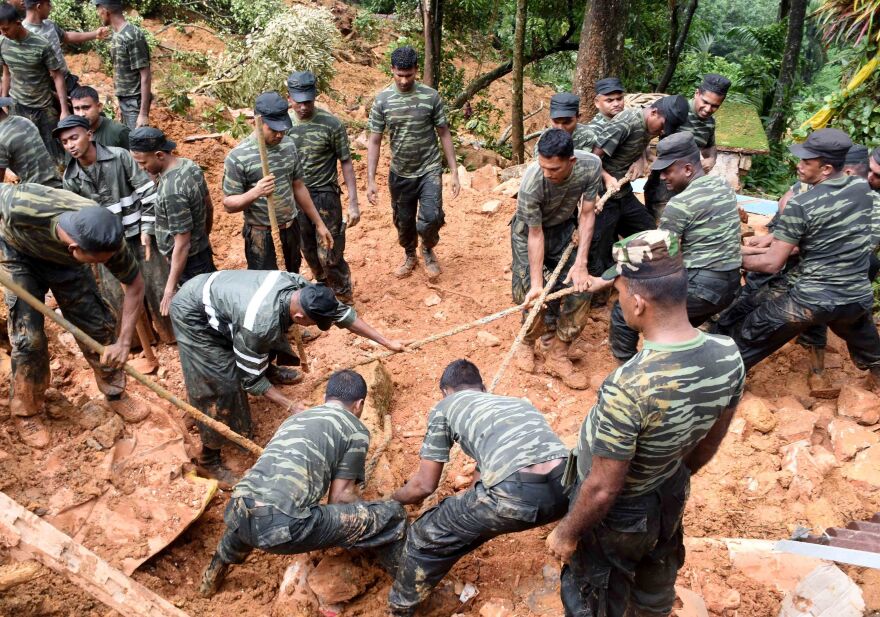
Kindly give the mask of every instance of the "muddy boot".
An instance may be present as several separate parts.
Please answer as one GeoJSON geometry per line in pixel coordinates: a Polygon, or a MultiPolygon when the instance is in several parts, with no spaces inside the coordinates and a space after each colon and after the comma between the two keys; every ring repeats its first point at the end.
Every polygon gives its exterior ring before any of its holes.
{"type": "Polygon", "coordinates": [[[209,565],[203,574],[199,590],[200,595],[205,598],[209,598],[216,594],[223,582],[228,571],[229,564],[223,562],[219,555],[215,552],[209,565]]]}
{"type": "Polygon", "coordinates": [[[517,368],[527,373],[534,373],[536,369],[535,364],[535,351],[533,345],[526,342],[522,342],[515,351],[513,360],[517,368]]]}
{"type": "Polygon", "coordinates": [[[589,353],[595,351],[595,346],[591,343],[579,337],[569,345],[566,354],[569,359],[584,361],[589,353]]]}
{"type": "Polygon", "coordinates": [[[432,249],[422,246],[422,255],[425,267],[425,270],[430,281],[436,280],[440,275],[442,271],[438,261],[432,249]]]}
{"type": "Polygon", "coordinates": [[[407,252],[403,264],[394,271],[394,276],[397,278],[405,278],[411,275],[417,264],[417,258],[415,252],[407,252]]]}
{"type": "Polygon", "coordinates": [[[119,395],[107,395],[106,398],[110,408],[124,420],[128,424],[141,422],[150,415],[151,410],[148,404],[138,397],[134,397],[124,393],[119,395]]]}
{"type": "Polygon", "coordinates": [[[44,449],[49,445],[50,437],[50,432],[40,417],[36,415],[30,416],[23,416],[13,415],[13,422],[21,441],[26,445],[35,449],[44,449]]]}
{"type": "Polygon", "coordinates": [[[307,343],[315,340],[319,338],[320,334],[306,328],[301,328],[300,334],[303,343],[307,343]]]}
{"type": "Polygon", "coordinates": [[[280,367],[274,364],[269,366],[266,375],[269,381],[274,385],[294,385],[302,382],[304,378],[303,374],[299,371],[295,369],[284,367],[280,367]]]}
{"type": "Polygon", "coordinates": [[[547,374],[559,378],[567,387],[578,390],[589,389],[589,378],[586,372],[578,369],[567,356],[568,344],[561,340],[557,336],[553,336],[547,343],[543,344],[541,349],[544,361],[543,371],[547,374]]]}
{"type": "Polygon", "coordinates": [[[203,447],[202,453],[197,464],[197,469],[200,475],[214,479],[218,482],[218,487],[224,490],[231,490],[240,479],[234,473],[222,464],[221,457],[221,450],[203,447]]]}
{"type": "Polygon", "coordinates": [[[810,359],[811,366],[808,381],[811,396],[816,398],[825,399],[835,399],[840,393],[840,388],[835,388],[828,378],[824,369],[825,361],[825,349],[818,347],[809,347],[810,359]]]}

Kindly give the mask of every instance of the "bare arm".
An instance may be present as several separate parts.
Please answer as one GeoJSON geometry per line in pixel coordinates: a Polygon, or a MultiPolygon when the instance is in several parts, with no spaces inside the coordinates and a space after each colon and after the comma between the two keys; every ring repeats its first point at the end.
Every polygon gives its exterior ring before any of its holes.
{"type": "Polygon", "coordinates": [[[99,39],[105,39],[109,34],[109,27],[101,27],[96,30],[89,32],[81,32],[65,31],[63,38],[63,43],[75,45],[99,39]]]}
{"type": "Polygon", "coordinates": [[[356,334],[374,341],[379,344],[393,351],[398,352],[403,351],[405,347],[402,342],[395,340],[391,340],[387,338],[359,317],[346,329],[356,334]]]}
{"type": "Polygon", "coordinates": [[[715,165],[717,161],[717,149],[714,145],[701,149],[702,167],[707,174],[715,165]]]}
{"type": "Polygon", "coordinates": [[[303,405],[290,399],[281,392],[278,388],[273,385],[262,395],[278,405],[287,409],[288,413],[293,414],[299,413],[305,409],[303,405]]]}
{"type": "Polygon", "coordinates": [[[368,189],[367,193],[368,201],[375,206],[378,197],[375,179],[381,147],[382,133],[370,133],[368,141],[368,166],[367,173],[368,189]]]}
{"type": "Polygon", "coordinates": [[[355,171],[351,159],[349,159],[341,162],[342,172],[348,195],[349,206],[347,226],[352,227],[356,226],[360,219],[360,212],[357,191],[355,171]]]}
{"type": "Polygon", "coordinates": [[[145,285],[140,271],[134,280],[128,285],[123,284],[124,294],[120,330],[117,340],[111,345],[106,346],[102,358],[102,364],[111,368],[119,368],[127,361],[137,322],[142,309],[145,285]]]}
{"type": "Polygon", "coordinates": [[[332,249],[333,245],[333,238],[314,205],[307,187],[301,179],[297,179],[292,182],[292,188],[295,199],[297,203],[315,227],[320,243],[328,250],[332,249]]]}
{"type": "Polygon", "coordinates": [[[595,200],[582,202],[579,215],[578,230],[578,242],[576,260],[563,283],[571,283],[581,292],[587,291],[589,287],[588,256],[595,224],[595,200]]]}
{"type": "Polygon", "coordinates": [[[244,211],[260,198],[274,194],[275,188],[275,177],[271,174],[262,178],[250,189],[242,194],[234,195],[225,195],[222,202],[225,210],[229,213],[235,213],[244,211]]]}
{"type": "Polygon", "coordinates": [[[4,64],[2,68],[2,80],[0,80],[0,96],[6,97],[9,96],[9,93],[11,78],[8,66],[4,64]]]}
{"type": "Polygon", "coordinates": [[[780,199],[778,203],[778,208],[779,212],[782,212],[790,199],[794,196],[793,192],[789,189],[780,199]]]}
{"type": "Polygon", "coordinates": [[[391,498],[405,505],[416,504],[420,503],[437,489],[444,465],[444,463],[421,459],[419,468],[416,473],[407,481],[405,485],[392,493],[391,498]]]}
{"type": "Polygon", "coordinates": [[[795,249],[796,245],[786,242],[774,238],[766,251],[755,254],[743,254],[743,268],[748,271],[767,273],[776,273],[780,271],[789,257],[795,249]]]}
{"type": "Polygon", "coordinates": [[[50,70],[50,75],[54,83],[56,93],[58,97],[60,105],[60,117],[63,118],[69,115],[67,93],[64,74],[59,70],[50,70]]]}
{"type": "Polygon", "coordinates": [[[208,236],[211,234],[213,227],[213,219],[214,211],[213,202],[210,193],[206,193],[204,202],[205,208],[205,231],[208,236]]]}
{"type": "Polygon", "coordinates": [[[436,128],[448,167],[449,167],[452,180],[452,189],[453,197],[458,197],[460,190],[460,183],[458,175],[458,166],[455,154],[451,132],[448,126],[441,126],[436,128]]]}
{"type": "Polygon", "coordinates": [[[166,283],[163,297],[160,304],[160,312],[162,316],[168,316],[171,302],[176,292],[178,282],[183,273],[186,264],[191,243],[191,232],[188,232],[175,235],[170,264],[170,270],[166,283]]]}
{"type": "Polygon", "coordinates": [[[140,111],[137,121],[137,127],[147,126],[149,123],[149,115],[152,99],[152,93],[151,89],[152,77],[151,67],[148,66],[140,69],[141,99],[140,111]]]}
{"type": "Polygon", "coordinates": [[[341,479],[337,478],[332,480],[329,491],[328,504],[344,504],[353,503],[359,501],[359,497],[357,493],[355,480],[351,479],[341,479]]]}
{"type": "Polygon", "coordinates": [[[543,289],[544,283],[543,274],[545,250],[544,241],[544,233],[542,227],[529,227],[527,244],[530,275],[530,289],[526,295],[525,300],[527,302],[533,301],[539,297],[543,289]]]}
{"type": "Polygon", "coordinates": [[[717,452],[723,440],[726,435],[730,424],[734,415],[736,406],[734,405],[724,410],[721,415],[704,438],[696,445],[694,449],[685,459],[685,464],[694,475],[711,460],[717,452]]]}

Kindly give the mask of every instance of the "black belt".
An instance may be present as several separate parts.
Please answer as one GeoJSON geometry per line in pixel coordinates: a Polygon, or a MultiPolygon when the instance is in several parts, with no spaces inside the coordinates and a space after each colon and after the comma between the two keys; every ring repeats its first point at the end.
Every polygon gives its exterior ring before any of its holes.
{"type": "MultiPolygon", "coordinates": [[[[271,226],[267,226],[252,224],[248,224],[252,229],[260,231],[271,231],[271,226]]],[[[296,219],[292,219],[285,223],[279,223],[278,225],[279,229],[287,229],[291,227],[294,223],[296,219]]]]}
{"type": "Polygon", "coordinates": [[[564,473],[566,465],[561,463],[559,465],[546,474],[536,474],[528,472],[520,471],[515,472],[509,476],[505,480],[517,481],[523,483],[535,483],[533,484],[545,483],[558,478],[564,473]]]}

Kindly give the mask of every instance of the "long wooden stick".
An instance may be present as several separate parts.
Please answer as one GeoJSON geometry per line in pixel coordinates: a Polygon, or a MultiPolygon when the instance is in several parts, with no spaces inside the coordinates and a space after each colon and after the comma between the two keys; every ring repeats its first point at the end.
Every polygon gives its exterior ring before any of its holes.
{"type": "MultiPolygon", "coordinates": [[[[163,399],[173,404],[200,422],[229,440],[239,445],[258,456],[263,453],[263,449],[255,443],[233,431],[226,425],[210,417],[153,381],[127,363],[122,367],[129,375],[163,399]]],[[[29,305],[70,333],[79,341],[98,354],[103,354],[104,346],[92,338],[79,328],[47,307],[42,302],[13,280],[11,276],[4,270],[0,269],[0,283],[29,305]]]]}
{"type": "Polygon", "coordinates": [[[146,313],[142,311],[137,323],[136,329],[138,337],[141,343],[145,359],[148,361],[153,368],[154,372],[158,366],[158,362],[151,346],[150,328],[146,317],[146,313]]]}

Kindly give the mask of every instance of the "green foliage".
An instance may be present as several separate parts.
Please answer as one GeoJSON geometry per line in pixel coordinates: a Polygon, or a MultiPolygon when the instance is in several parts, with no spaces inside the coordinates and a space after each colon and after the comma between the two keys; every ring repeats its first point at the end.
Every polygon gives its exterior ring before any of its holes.
{"type": "Polygon", "coordinates": [[[691,94],[701,82],[704,74],[711,72],[724,75],[733,83],[732,90],[736,91],[741,80],[742,67],[738,63],[732,62],[724,58],[710,53],[693,50],[687,50],[682,55],[673,78],[670,84],[669,92],[687,95],[691,94]]]}
{"type": "Polygon", "coordinates": [[[794,171],[796,160],[788,151],[787,144],[777,143],[771,144],[771,154],[753,156],[751,169],[744,179],[744,192],[762,195],[775,199],[780,198],[796,180],[794,171]]]}
{"type": "Polygon", "coordinates": [[[251,133],[253,129],[244,113],[235,116],[233,120],[230,120],[231,114],[230,110],[221,103],[215,106],[207,109],[202,113],[203,125],[206,129],[215,132],[227,133],[236,139],[240,139],[251,133]]]}
{"type": "Polygon", "coordinates": [[[824,32],[825,40],[839,44],[858,44],[865,41],[880,43],[880,0],[825,0],[815,13],[819,23],[824,32]]]}
{"type": "Polygon", "coordinates": [[[368,42],[374,42],[378,37],[380,30],[380,26],[378,20],[369,11],[363,10],[358,10],[353,22],[353,26],[361,38],[368,42]]]}
{"type": "Polygon", "coordinates": [[[186,91],[176,91],[166,96],[166,103],[170,110],[176,114],[181,115],[185,115],[193,106],[193,102],[186,91]]]}
{"type": "Polygon", "coordinates": [[[464,129],[475,136],[484,140],[486,144],[490,145],[494,143],[498,136],[500,127],[499,123],[502,115],[501,110],[494,105],[486,98],[481,98],[471,105],[471,117],[464,123],[464,129]]]}

